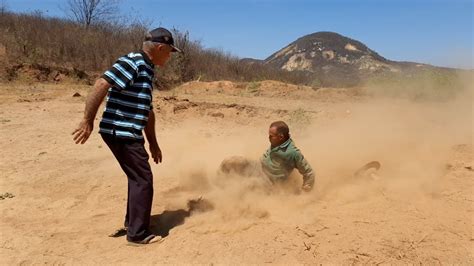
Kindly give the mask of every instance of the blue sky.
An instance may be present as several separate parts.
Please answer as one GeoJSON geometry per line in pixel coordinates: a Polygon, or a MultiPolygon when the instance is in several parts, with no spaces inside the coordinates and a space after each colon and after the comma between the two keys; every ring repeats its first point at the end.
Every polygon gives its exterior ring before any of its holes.
{"type": "MultiPolygon", "coordinates": [[[[473,68],[473,0],[294,0],[133,0],[122,0],[120,6],[123,13],[152,22],[154,26],[175,27],[189,32],[192,39],[199,40],[205,47],[221,49],[240,57],[263,59],[300,37],[319,31],[333,31],[362,42],[386,58],[399,61],[411,61],[451,67],[473,68]]],[[[49,16],[65,16],[60,6],[65,6],[67,0],[3,0],[10,10],[17,12],[30,12],[38,10],[49,16]]]]}

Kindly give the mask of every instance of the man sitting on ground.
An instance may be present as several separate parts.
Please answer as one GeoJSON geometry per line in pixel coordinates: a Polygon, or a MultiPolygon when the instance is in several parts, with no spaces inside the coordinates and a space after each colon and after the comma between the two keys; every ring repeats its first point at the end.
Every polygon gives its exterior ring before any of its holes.
{"type": "Polygon", "coordinates": [[[269,130],[269,140],[271,144],[270,148],[265,152],[258,163],[239,156],[234,156],[223,161],[220,167],[220,171],[227,174],[232,172],[240,175],[249,176],[260,176],[265,177],[273,184],[279,184],[287,182],[294,169],[297,169],[303,177],[303,181],[302,190],[309,191],[313,188],[315,180],[315,175],[313,170],[299,149],[295,146],[293,141],[290,137],[288,125],[282,121],[276,121],[271,124],[269,130]]]}

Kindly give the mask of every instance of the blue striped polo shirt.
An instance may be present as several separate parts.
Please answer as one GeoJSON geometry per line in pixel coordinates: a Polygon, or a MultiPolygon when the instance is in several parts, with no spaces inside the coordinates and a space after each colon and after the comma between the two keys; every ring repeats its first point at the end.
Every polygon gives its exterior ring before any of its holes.
{"type": "Polygon", "coordinates": [[[99,133],[114,135],[119,138],[143,140],[143,136],[142,132],[148,120],[149,113],[152,108],[152,93],[153,87],[152,83],[154,75],[154,66],[152,62],[144,52],[141,51],[137,53],[130,53],[119,58],[110,69],[105,72],[102,76],[106,81],[112,85],[108,92],[106,100],[106,104],[101,121],[99,125],[99,133]]]}

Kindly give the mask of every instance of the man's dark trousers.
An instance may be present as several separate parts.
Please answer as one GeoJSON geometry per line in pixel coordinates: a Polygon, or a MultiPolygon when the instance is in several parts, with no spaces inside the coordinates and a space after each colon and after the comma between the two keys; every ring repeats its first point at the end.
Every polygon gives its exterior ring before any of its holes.
{"type": "Polygon", "coordinates": [[[115,137],[117,136],[101,133],[102,137],[116,158],[124,172],[126,173],[128,180],[128,191],[127,208],[124,225],[128,227],[127,234],[127,240],[132,241],[140,241],[147,237],[150,233],[149,228],[151,211],[153,196],[153,177],[150,165],[148,162],[149,156],[145,149],[143,140],[131,140],[115,137]]]}

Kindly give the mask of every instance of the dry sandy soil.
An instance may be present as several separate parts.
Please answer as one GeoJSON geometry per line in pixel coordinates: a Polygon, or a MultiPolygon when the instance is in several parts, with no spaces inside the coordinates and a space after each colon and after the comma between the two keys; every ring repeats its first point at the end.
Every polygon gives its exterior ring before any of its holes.
{"type": "MultiPolygon", "coordinates": [[[[315,90],[272,82],[237,84],[226,82],[203,83],[193,82],[167,92],[156,92],[153,103],[158,111],[157,132],[164,156],[162,165],[153,164],[155,192],[152,214],[153,230],[164,237],[161,242],[141,247],[128,246],[125,238],[111,238],[107,236],[122,225],[126,202],[126,178],[96,131],[85,145],[75,145],[70,134],[82,117],[87,86],[35,84],[28,85],[4,84],[0,86],[0,145],[2,149],[0,161],[0,231],[0,260],[2,264],[153,264],[157,263],[258,264],[272,263],[289,264],[474,264],[473,199],[474,178],[472,152],[472,94],[461,95],[448,101],[431,102],[366,96],[360,90],[326,89],[315,90]],[[216,171],[221,161],[228,156],[241,155],[255,160],[268,148],[267,126],[278,118],[289,122],[293,138],[317,173],[316,189],[309,193],[294,193],[289,190],[266,191],[259,186],[258,178],[221,177],[216,171]],[[382,166],[375,179],[354,178],[352,172],[370,160],[379,160],[382,166]],[[213,208],[188,212],[187,201],[202,196],[213,208]],[[82,96],[72,97],[78,91],[82,96]]],[[[296,173],[295,183],[300,182],[296,173]]]]}

